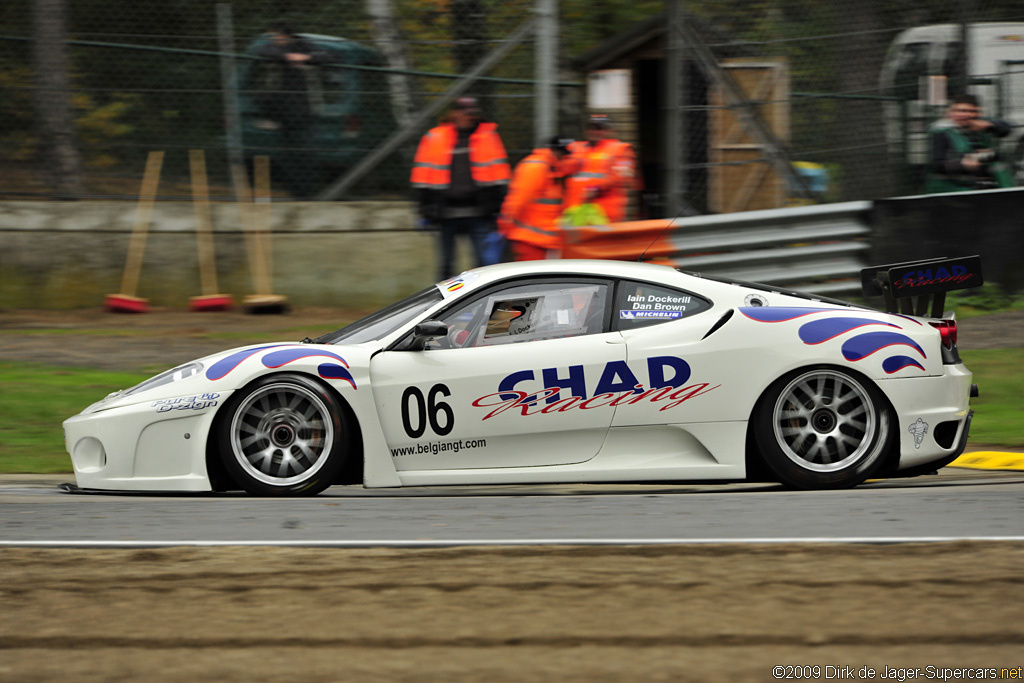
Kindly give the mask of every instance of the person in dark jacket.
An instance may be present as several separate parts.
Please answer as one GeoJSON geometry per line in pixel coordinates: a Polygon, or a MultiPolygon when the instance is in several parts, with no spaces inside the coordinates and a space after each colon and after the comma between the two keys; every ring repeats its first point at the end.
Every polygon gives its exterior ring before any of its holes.
{"type": "Polygon", "coordinates": [[[279,130],[281,149],[274,156],[291,194],[299,199],[312,195],[315,182],[315,169],[309,167],[308,160],[309,140],[313,117],[308,92],[308,79],[315,76],[313,68],[326,60],[326,54],[318,51],[307,41],[297,35],[286,22],[277,22],[269,28],[271,42],[256,51],[256,55],[273,62],[276,66],[273,91],[264,97],[261,108],[265,119],[279,130]]]}
{"type": "Polygon", "coordinates": [[[1013,174],[1009,165],[1001,159],[998,150],[998,140],[1011,132],[1012,126],[1004,121],[982,118],[980,100],[972,95],[962,95],[954,99],[949,108],[947,118],[936,123],[930,131],[931,154],[925,190],[929,193],[952,192],[1013,186],[1013,174]]]}
{"type": "Polygon", "coordinates": [[[439,231],[439,279],[444,280],[455,274],[455,241],[458,234],[467,235],[471,241],[477,265],[489,265],[500,261],[500,255],[491,253],[488,242],[497,236],[495,220],[507,189],[511,173],[504,145],[497,131],[497,124],[483,121],[477,100],[472,97],[460,97],[453,103],[448,120],[428,131],[421,140],[415,155],[410,183],[416,189],[420,215],[425,224],[436,227],[439,231]]]}

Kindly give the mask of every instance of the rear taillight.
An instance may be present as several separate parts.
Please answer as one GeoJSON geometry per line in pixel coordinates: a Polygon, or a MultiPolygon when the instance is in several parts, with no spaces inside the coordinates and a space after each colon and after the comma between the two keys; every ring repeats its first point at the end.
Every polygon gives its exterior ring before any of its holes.
{"type": "Polygon", "coordinates": [[[939,331],[942,345],[948,349],[953,349],[957,343],[957,325],[955,320],[949,319],[947,320],[933,321],[929,323],[939,331]]]}

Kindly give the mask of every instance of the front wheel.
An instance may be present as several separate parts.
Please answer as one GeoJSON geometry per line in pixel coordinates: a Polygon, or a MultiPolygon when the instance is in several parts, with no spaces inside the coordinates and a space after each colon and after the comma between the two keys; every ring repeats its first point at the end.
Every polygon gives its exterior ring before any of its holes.
{"type": "Polygon", "coordinates": [[[891,409],[876,387],[853,376],[837,370],[823,368],[780,379],[768,388],[755,410],[754,431],[758,448],[765,462],[783,483],[802,489],[827,489],[852,487],[866,480],[882,465],[893,437],[891,409]]]}
{"type": "Polygon", "coordinates": [[[283,374],[261,378],[231,398],[218,425],[218,441],[221,459],[228,473],[235,483],[247,492],[259,495],[312,496],[332,485],[350,456],[351,442],[348,421],[337,398],[319,382],[301,375],[283,374]]]}

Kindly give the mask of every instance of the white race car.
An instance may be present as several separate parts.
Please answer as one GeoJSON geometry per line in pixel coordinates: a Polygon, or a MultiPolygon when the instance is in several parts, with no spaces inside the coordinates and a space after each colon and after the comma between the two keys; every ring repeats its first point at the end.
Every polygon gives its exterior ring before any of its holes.
{"type": "MultiPolygon", "coordinates": [[[[428,288],[319,339],[256,345],[226,351],[177,367],[129,389],[116,392],[64,422],[65,439],[80,489],[195,492],[238,489],[261,495],[313,495],[333,484],[363,484],[368,487],[476,484],[617,482],[778,481],[799,489],[851,487],[873,476],[910,476],[940,468],[962,452],[968,436],[973,377],[958,358],[954,320],[891,313],[776,288],[682,273],[666,266],[608,261],[549,260],[482,267],[428,288]]],[[[885,293],[955,287],[942,265],[920,269],[885,284],[885,293]]]]}

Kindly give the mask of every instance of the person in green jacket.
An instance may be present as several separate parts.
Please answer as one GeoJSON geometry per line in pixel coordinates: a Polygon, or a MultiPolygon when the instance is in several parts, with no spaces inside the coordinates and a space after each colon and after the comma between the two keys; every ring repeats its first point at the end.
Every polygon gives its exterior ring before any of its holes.
{"type": "Polygon", "coordinates": [[[929,193],[953,192],[1014,186],[1011,166],[1001,159],[998,152],[998,140],[1011,132],[1012,126],[1004,121],[982,118],[980,100],[972,95],[961,95],[953,100],[949,108],[948,117],[936,123],[930,131],[931,155],[925,189],[929,193]]]}

